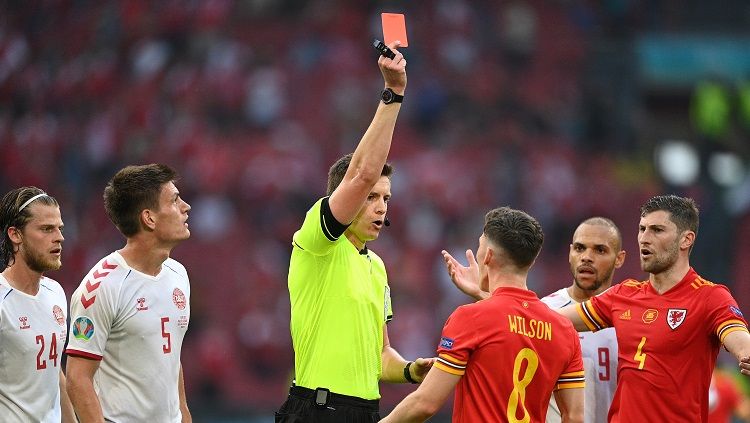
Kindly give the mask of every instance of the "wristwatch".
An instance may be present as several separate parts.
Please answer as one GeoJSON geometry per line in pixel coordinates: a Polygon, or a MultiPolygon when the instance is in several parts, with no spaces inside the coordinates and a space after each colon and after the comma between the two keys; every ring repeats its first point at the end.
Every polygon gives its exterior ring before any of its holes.
{"type": "Polygon", "coordinates": [[[381,93],[381,99],[384,104],[398,103],[402,103],[404,96],[396,94],[391,88],[385,88],[381,93]]]}

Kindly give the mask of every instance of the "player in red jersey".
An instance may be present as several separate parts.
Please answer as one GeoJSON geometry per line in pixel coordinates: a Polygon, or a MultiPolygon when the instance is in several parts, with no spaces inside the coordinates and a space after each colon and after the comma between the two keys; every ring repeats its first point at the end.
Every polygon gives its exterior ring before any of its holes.
{"type": "MultiPolygon", "coordinates": [[[[583,365],[578,337],[569,321],[546,307],[526,285],[527,275],[541,248],[544,233],[537,221],[524,212],[504,207],[487,212],[483,233],[479,239],[477,278],[482,289],[493,294],[487,299],[459,307],[446,322],[438,350],[438,360],[418,389],[406,397],[383,422],[422,422],[437,412],[457,384],[452,422],[544,422],[550,395],[554,392],[565,422],[583,422],[583,365]]],[[[450,272],[455,272],[458,264],[445,258],[450,272]]]]}
{"type": "Polygon", "coordinates": [[[647,281],[626,280],[584,303],[558,310],[571,320],[579,331],[594,330],[615,327],[618,344],[618,385],[608,417],[610,422],[706,422],[708,418],[708,389],[719,349],[722,345],[739,360],[742,373],[750,374],[750,337],[745,319],[727,288],[702,279],[689,264],[689,258],[698,230],[698,208],[692,199],[669,195],[653,197],[642,206],[638,237],[641,268],[650,275],[647,281]]]}
{"type": "Polygon", "coordinates": [[[724,371],[716,369],[712,376],[709,391],[709,408],[708,423],[729,423],[734,421],[733,417],[742,422],[750,422],[750,401],[744,394],[731,375],[724,371]]]}
{"type": "MultiPolygon", "coordinates": [[[[615,269],[621,267],[625,259],[626,253],[622,248],[622,239],[619,228],[610,219],[602,217],[592,217],[585,220],[575,229],[570,246],[569,261],[574,283],[540,299],[552,309],[561,308],[571,304],[583,302],[609,289],[615,269]]],[[[586,382],[584,393],[585,400],[584,421],[588,423],[598,423],[605,422],[616,389],[617,345],[615,330],[610,328],[605,330],[579,334],[583,359],[586,382]]],[[[474,299],[479,300],[490,297],[491,293],[481,290],[479,285],[476,259],[470,249],[466,251],[466,255],[469,266],[461,266],[447,251],[442,252],[449,268],[453,267],[450,278],[457,288],[474,299]]],[[[562,417],[553,398],[548,409],[546,423],[562,423],[562,417]]]]}

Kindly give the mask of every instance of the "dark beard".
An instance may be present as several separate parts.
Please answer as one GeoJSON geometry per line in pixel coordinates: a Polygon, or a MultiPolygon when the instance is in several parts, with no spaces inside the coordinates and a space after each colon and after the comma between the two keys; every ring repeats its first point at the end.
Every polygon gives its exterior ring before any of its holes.
{"type": "Polygon", "coordinates": [[[594,282],[593,286],[591,288],[587,288],[583,286],[578,281],[574,276],[574,282],[578,288],[584,291],[590,292],[594,292],[600,289],[604,282],[610,280],[611,276],[614,271],[614,265],[608,272],[601,277],[597,277],[594,282]]]}
{"type": "Polygon", "coordinates": [[[600,279],[596,278],[592,287],[585,287],[576,279],[574,279],[576,286],[580,289],[584,291],[590,292],[594,292],[600,288],[603,282],[600,279]]]}
{"type": "Polygon", "coordinates": [[[677,256],[679,252],[679,248],[677,243],[676,243],[660,257],[654,257],[651,263],[647,264],[641,262],[641,266],[643,271],[653,274],[657,274],[662,272],[670,268],[677,260],[677,256]]]}

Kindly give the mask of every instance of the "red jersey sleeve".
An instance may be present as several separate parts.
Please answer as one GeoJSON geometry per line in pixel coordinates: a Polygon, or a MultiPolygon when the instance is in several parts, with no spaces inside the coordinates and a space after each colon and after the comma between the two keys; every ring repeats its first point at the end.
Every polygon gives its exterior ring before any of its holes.
{"type": "Polygon", "coordinates": [[[470,308],[463,306],[456,309],[447,320],[442,332],[440,343],[437,350],[438,357],[435,367],[449,373],[461,376],[465,374],[467,364],[472,353],[476,347],[476,339],[473,328],[470,308]]]}
{"type": "Polygon", "coordinates": [[[710,295],[706,296],[706,303],[708,310],[708,317],[710,320],[710,327],[713,333],[717,336],[722,344],[726,336],[730,333],[737,331],[741,331],[748,332],[747,323],[735,300],[727,288],[723,285],[716,285],[712,287],[710,295]]]}
{"type": "Polygon", "coordinates": [[[577,333],[571,326],[570,331],[569,338],[572,342],[572,352],[571,359],[556,383],[554,390],[577,388],[584,388],[585,384],[584,373],[584,367],[582,357],[582,353],[579,338],[577,333]]]}
{"type": "Polygon", "coordinates": [[[613,301],[619,294],[623,286],[629,286],[633,284],[638,284],[638,282],[633,280],[626,280],[620,284],[613,286],[604,292],[576,306],[576,310],[583,321],[589,329],[594,332],[605,328],[612,327],[612,321],[611,317],[612,311],[613,301]]]}

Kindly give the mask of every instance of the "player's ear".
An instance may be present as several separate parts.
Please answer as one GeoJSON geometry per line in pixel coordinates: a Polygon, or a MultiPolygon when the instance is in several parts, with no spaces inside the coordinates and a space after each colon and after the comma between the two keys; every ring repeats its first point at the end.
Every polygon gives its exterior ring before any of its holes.
{"type": "Polygon", "coordinates": [[[145,229],[153,231],[155,228],[156,223],[156,219],[155,215],[153,211],[149,209],[145,209],[141,211],[140,216],[141,223],[144,228],[145,229]]]}
{"type": "Polygon", "coordinates": [[[7,234],[12,243],[16,244],[20,244],[22,241],[22,234],[20,229],[16,227],[12,226],[7,229],[7,234]]]}
{"type": "Polygon", "coordinates": [[[694,244],[696,236],[695,232],[688,230],[683,232],[682,237],[680,244],[680,248],[685,249],[690,249],[694,244]]]}
{"type": "Polygon", "coordinates": [[[621,250],[616,254],[615,265],[614,263],[615,268],[620,268],[624,263],[626,256],[626,252],[625,250],[621,250]]]}
{"type": "Polygon", "coordinates": [[[485,266],[490,264],[495,254],[494,250],[490,247],[488,247],[486,251],[486,253],[483,260],[483,263],[485,266]]]}

